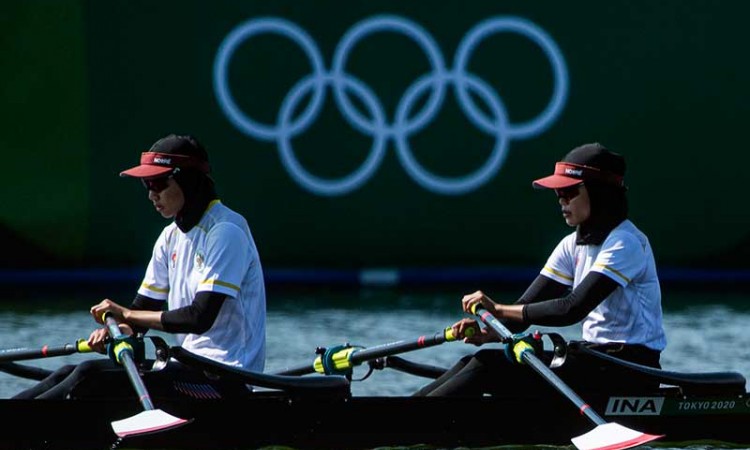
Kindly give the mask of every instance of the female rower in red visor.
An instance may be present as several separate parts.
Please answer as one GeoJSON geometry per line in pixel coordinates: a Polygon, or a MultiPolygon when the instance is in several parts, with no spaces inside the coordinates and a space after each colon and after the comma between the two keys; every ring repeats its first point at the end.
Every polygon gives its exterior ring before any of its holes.
{"type": "MultiPolygon", "coordinates": [[[[264,370],[266,346],[266,298],[263,272],[260,257],[250,229],[245,218],[221,202],[216,192],[206,149],[192,136],[171,134],[157,141],[148,151],[141,154],[140,164],[122,172],[121,176],[137,178],[144,186],[149,200],[160,215],[170,221],[157,238],[143,278],[133,302],[127,307],[111,299],[105,299],[89,308],[91,315],[99,323],[103,323],[103,315],[108,312],[116,319],[123,334],[130,335],[153,329],[173,334],[177,345],[188,351],[222,364],[259,372],[264,370]]],[[[65,398],[87,372],[93,370],[121,370],[112,360],[103,358],[63,367],[33,387],[19,394],[15,398],[65,398]]],[[[222,391],[246,391],[246,386],[222,386],[202,372],[171,360],[166,369],[148,373],[153,378],[164,377],[207,386],[203,391],[221,395],[222,391]]],[[[93,330],[87,341],[93,350],[104,351],[108,336],[107,327],[93,330]]],[[[173,383],[159,383],[165,387],[173,383]]]]}
{"type": "MultiPolygon", "coordinates": [[[[471,314],[479,304],[520,338],[528,326],[561,327],[582,323],[582,340],[580,346],[606,353],[620,359],[656,368],[660,368],[660,355],[667,344],[662,322],[661,292],[653,253],[647,236],[628,219],[627,189],[624,181],[625,159],[596,142],[576,147],[556,164],[554,174],[534,181],[533,187],[554,190],[564,221],[575,230],[560,241],[537,276],[523,294],[512,304],[498,303],[481,291],[472,292],[461,299],[462,309],[471,314]]],[[[505,349],[484,349],[465,357],[441,376],[418,391],[420,396],[479,395],[506,392],[516,389],[538,389],[540,393],[552,388],[541,377],[529,375],[529,369],[518,361],[508,345],[505,349]]],[[[557,375],[572,387],[579,391],[616,390],[625,392],[659,387],[651,380],[634,378],[631,372],[625,372],[571,345],[564,361],[556,360],[553,369],[557,375]]],[[[490,328],[480,327],[475,320],[466,318],[453,325],[453,333],[474,346],[501,340],[490,328]]],[[[527,337],[539,358],[550,365],[554,355],[550,351],[542,351],[538,341],[527,337]]]]}

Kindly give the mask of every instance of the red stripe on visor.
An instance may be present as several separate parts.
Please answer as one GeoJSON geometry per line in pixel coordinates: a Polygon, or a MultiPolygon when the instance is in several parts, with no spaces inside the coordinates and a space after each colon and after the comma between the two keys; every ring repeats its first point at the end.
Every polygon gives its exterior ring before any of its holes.
{"type": "Polygon", "coordinates": [[[619,186],[623,186],[624,181],[623,177],[614,173],[587,166],[564,162],[558,162],[555,166],[554,174],[565,177],[583,180],[595,180],[619,186]]]}
{"type": "Polygon", "coordinates": [[[179,168],[193,168],[205,173],[210,173],[210,167],[208,162],[190,156],[152,152],[143,152],[141,156],[140,163],[142,165],[154,165],[179,168]]]}

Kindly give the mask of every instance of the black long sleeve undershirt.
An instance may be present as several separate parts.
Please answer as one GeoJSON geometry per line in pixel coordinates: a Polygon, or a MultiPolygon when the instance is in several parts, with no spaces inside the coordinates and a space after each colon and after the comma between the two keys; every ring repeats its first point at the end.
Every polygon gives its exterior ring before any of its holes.
{"type": "MultiPolygon", "coordinates": [[[[134,299],[130,306],[130,309],[135,310],[161,311],[166,302],[164,301],[154,299],[137,293],[134,299]]],[[[134,326],[131,325],[131,327],[135,333],[139,333],[142,334],[147,332],[148,328],[144,327],[134,326]]]]}
{"type": "Polygon", "coordinates": [[[524,305],[523,314],[524,319],[522,323],[505,321],[504,322],[511,332],[517,333],[522,331],[532,324],[544,326],[567,326],[577,323],[585,317],[620,285],[609,277],[598,272],[590,272],[572,292],[569,287],[543,275],[538,275],[537,277],[516,303],[524,305]]]}
{"type": "MultiPolygon", "coordinates": [[[[170,311],[166,311],[162,314],[161,321],[164,331],[172,333],[191,333],[200,334],[206,332],[214,323],[227,296],[220,293],[203,291],[198,293],[190,305],[170,311]]],[[[131,305],[131,309],[159,311],[163,309],[165,302],[138,294],[131,305]]],[[[135,332],[145,332],[146,328],[134,327],[135,332]]]]}

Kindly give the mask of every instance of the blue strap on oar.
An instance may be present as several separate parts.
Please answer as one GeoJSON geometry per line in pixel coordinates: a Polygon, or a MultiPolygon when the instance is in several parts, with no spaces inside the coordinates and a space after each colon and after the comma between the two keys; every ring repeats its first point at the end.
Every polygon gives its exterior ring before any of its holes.
{"type": "Polygon", "coordinates": [[[107,344],[107,355],[118,364],[122,365],[121,354],[126,351],[130,351],[133,357],[136,362],[142,362],[145,358],[145,346],[143,341],[140,337],[122,335],[115,338],[111,338],[107,344]]]}
{"type": "Polygon", "coordinates": [[[329,348],[321,355],[321,363],[325,374],[328,375],[334,374],[337,375],[350,375],[353,370],[350,363],[346,369],[337,369],[334,359],[334,355],[338,352],[342,350],[352,348],[347,344],[343,344],[345,345],[340,345],[329,348]]]}
{"type": "Polygon", "coordinates": [[[509,361],[524,364],[523,353],[530,352],[535,355],[541,356],[543,349],[542,335],[537,331],[532,334],[524,333],[514,334],[505,346],[505,354],[509,361]]]}

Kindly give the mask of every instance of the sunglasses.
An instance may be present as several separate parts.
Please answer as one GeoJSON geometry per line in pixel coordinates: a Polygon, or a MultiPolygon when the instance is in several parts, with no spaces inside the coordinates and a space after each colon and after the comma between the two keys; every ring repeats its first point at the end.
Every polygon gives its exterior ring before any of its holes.
{"type": "Polygon", "coordinates": [[[152,191],[156,193],[160,193],[169,187],[169,179],[173,177],[171,175],[156,178],[152,178],[148,179],[144,178],[141,181],[143,185],[148,191],[152,191]]]}
{"type": "Polygon", "coordinates": [[[580,188],[582,184],[560,189],[555,189],[555,192],[558,198],[558,199],[562,199],[569,202],[575,198],[580,194],[580,188]]]}

